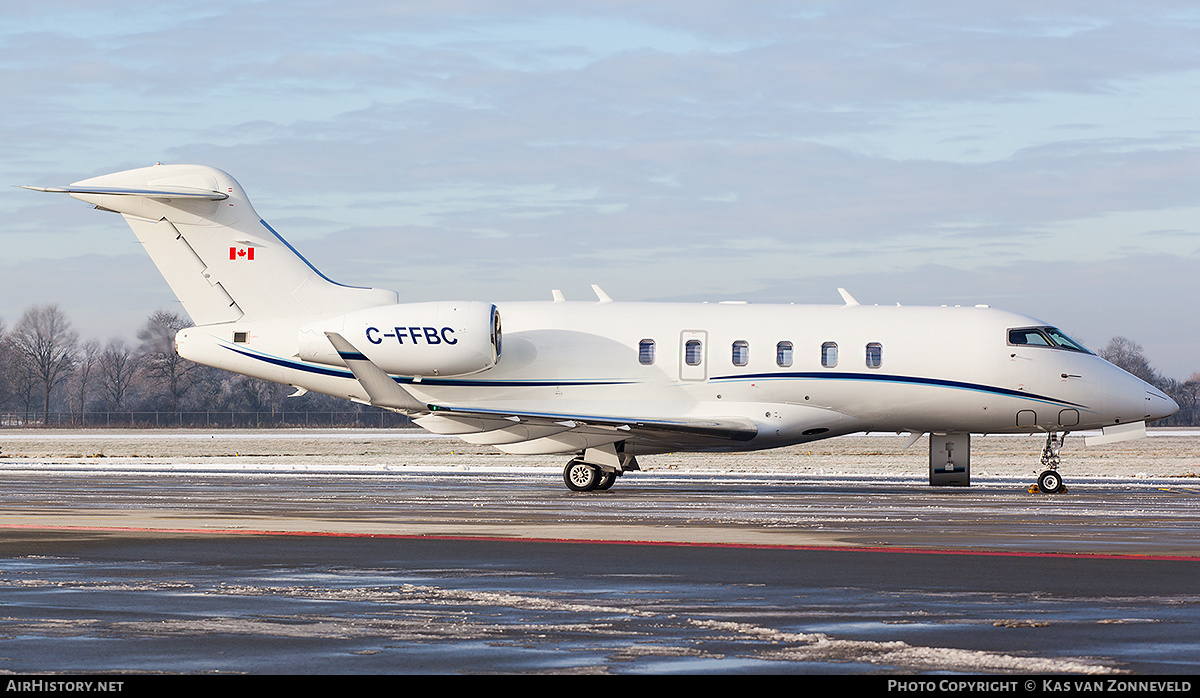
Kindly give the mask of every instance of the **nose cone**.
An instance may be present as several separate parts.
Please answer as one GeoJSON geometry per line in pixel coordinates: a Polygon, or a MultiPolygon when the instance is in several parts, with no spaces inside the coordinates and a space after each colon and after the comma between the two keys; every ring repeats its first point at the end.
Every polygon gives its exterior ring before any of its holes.
{"type": "Polygon", "coordinates": [[[1178,412],[1179,406],[1173,399],[1149,383],[1115,366],[1110,366],[1111,370],[1106,376],[1104,421],[1108,424],[1117,423],[1150,422],[1168,417],[1178,412]]]}
{"type": "Polygon", "coordinates": [[[1147,383],[1145,392],[1146,410],[1147,413],[1145,418],[1147,422],[1162,419],[1170,416],[1178,412],[1179,406],[1173,399],[1147,383]]]}

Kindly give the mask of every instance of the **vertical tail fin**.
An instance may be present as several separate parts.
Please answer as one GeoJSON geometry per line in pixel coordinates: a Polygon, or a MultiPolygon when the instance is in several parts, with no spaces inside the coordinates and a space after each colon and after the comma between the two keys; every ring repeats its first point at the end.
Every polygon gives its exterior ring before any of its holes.
{"type": "Polygon", "coordinates": [[[257,215],[239,184],[221,170],[195,165],[159,165],[90,178],[63,188],[36,188],[43,191],[63,192],[102,209],[122,214],[196,325],[248,320],[317,317],[399,302],[395,291],[352,287],[338,284],[325,277],[257,215]]]}

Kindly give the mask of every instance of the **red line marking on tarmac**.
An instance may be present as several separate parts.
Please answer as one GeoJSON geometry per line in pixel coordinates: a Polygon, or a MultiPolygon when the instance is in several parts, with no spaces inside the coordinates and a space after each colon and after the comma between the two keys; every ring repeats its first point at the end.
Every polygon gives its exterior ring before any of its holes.
{"type": "Polygon", "coordinates": [[[258,530],[252,529],[204,529],[95,526],[61,526],[26,524],[0,524],[0,530],[35,530],[131,532],[173,534],[240,535],[350,538],[377,538],[382,539],[492,542],[565,543],[596,545],[631,545],[773,550],[889,553],[910,554],[1111,560],[1177,561],[1200,562],[1200,555],[1128,554],[1010,551],[872,546],[837,546],[706,542],[563,538],[526,538],[494,536],[385,534],[342,532],[258,530]]]}

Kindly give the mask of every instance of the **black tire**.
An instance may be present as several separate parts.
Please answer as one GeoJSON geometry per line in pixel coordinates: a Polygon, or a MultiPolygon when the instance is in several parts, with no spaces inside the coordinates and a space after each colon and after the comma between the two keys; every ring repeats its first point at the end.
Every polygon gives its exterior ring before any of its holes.
{"type": "Polygon", "coordinates": [[[564,470],[564,482],[570,490],[578,492],[585,492],[594,490],[600,483],[601,477],[601,470],[576,458],[567,464],[564,470]]]}
{"type": "Polygon", "coordinates": [[[607,490],[612,487],[615,482],[618,474],[615,472],[604,472],[601,476],[599,481],[595,489],[598,490],[607,490]]]}
{"type": "Polygon", "coordinates": [[[1041,473],[1038,478],[1038,488],[1040,492],[1050,494],[1058,493],[1064,490],[1062,479],[1056,471],[1048,470],[1041,473]]]}

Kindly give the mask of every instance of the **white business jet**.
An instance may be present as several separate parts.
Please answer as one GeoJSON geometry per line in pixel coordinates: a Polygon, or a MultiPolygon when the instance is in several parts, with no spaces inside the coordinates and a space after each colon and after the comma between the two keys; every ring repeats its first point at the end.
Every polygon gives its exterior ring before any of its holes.
{"type": "Polygon", "coordinates": [[[404,413],[425,429],[516,454],[572,454],[563,478],[572,491],[607,490],[621,474],[638,469],[637,456],[677,451],[733,452],[775,448],[864,431],[910,433],[909,445],[929,433],[930,484],[969,485],[970,433],[1046,433],[1038,490],[1051,494],[1064,490],[1057,468],[1064,436],[1072,430],[1103,430],[1088,443],[1121,441],[1144,436],[1147,422],[1172,415],[1179,407],[1166,394],[1107,362],[1041,320],[985,307],[868,307],[843,290],[840,306],[617,303],[596,286],[597,301],[568,302],[555,290],[552,301],[495,304],[475,301],[400,303],[396,291],[340,285],[321,274],[255,212],[240,185],[223,171],[196,165],[156,166],[90,178],[66,187],[27,187],[61,193],[123,215],[196,325],[178,333],[175,345],[180,356],[210,366],[404,413]]]}

